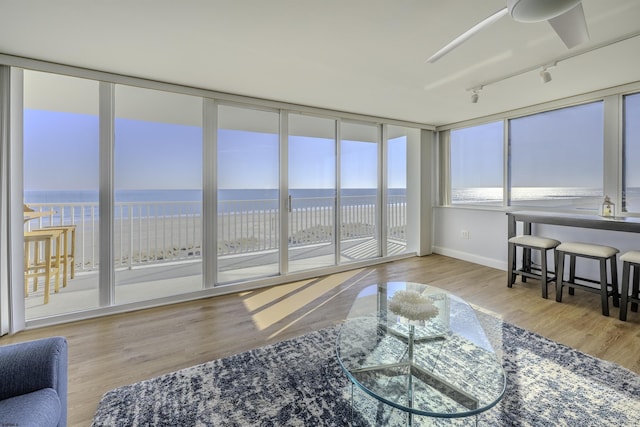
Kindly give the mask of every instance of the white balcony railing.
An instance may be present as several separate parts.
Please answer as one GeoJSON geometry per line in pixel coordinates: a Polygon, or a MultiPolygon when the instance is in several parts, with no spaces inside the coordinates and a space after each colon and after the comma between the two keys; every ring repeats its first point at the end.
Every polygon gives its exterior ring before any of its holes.
{"type": "MultiPolygon", "coordinates": [[[[146,264],[195,259],[201,258],[202,207],[200,202],[129,202],[115,204],[114,221],[114,259],[116,267],[132,267],[146,264]]],[[[218,255],[227,256],[275,250],[279,249],[279,213],[276,200],[253,200],[249,201],[218,201],[218,255]]],[[[94,270],[98,265],[99,219],[97,203],[35,203],[28,206],[37,211],[51,213],[25,223],[25,229],[35,229],[53,225],[76,224],[76,268],[80,270],[94,270]]],[[[289,214],[289,243],[291,247],[334,242],[334,198],[299,199],[292,200],[292,208],[289,214]]],[[[375,237],[376,233],[376,222],[375,197],[342,197],[340,239],[375,237]]],[[[406,196],[390,196],[387,210],[388,237],[404,243],[406,237],[406,196]]]]}

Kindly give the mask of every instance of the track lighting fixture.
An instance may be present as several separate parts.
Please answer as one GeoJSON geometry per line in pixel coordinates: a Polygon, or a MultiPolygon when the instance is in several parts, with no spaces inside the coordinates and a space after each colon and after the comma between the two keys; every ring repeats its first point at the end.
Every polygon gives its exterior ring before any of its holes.
{"type": "Polygon", "coordinates": [[[540,76],[541,80],[543,83],[547,83],[551,81],[552,79],[552,77],[550,73],[546,69],[542,69],[540,72],[540,76]]]}
{"type": "Polygon", "coordinates": [[[482,86],[481,86],[471,89],[472,93],[471,98],[471,102],[475,104],[476,103],[478,102],[479,98],[479,93],[482,88],[482,86]]]}
{"type": "Polygon", "coordinates": [[[552,77],[548,69],[556,66],[558,62],[553,62],[542,67],[542,69],[540,72],[540,76],[541,80],[543,83],[547,83],[551,81],[552,77]]]}
{"type": "MultiPolygon", "coordinates": [[[[498,77],[491,80],[485,81],[479,86],[465,90],[471,93],[471,103],[477,103],[479,99],[479,91],[484,87],[496,84],[512,78],[521,76],[528,73],[538,70],[540,78],[543,83],[548,83],[553,79],[548,69],[556,67],[559,62],[571,59],[585,54],[594,51],[640,36],[640,30],[612,40],[578,51],[572,52],[556,59],[552,62],[546,64],[536,65],[515,71],[509,74],[498,77]]],[[[425,86],[425,89],[432,88],[429,86],[425,86]]]]}

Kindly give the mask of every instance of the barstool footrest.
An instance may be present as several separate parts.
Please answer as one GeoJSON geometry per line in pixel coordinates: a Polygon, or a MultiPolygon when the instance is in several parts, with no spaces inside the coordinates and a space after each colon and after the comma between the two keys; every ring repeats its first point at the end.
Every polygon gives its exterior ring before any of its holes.
{"type": "MultiPolygon", "coordinates": [[[[530,270],[538,271],[539,273],[534,272],[521,269],[514,270],[514,274],[518,274],[529,278],[536,279],[542,281],[541,270],[537,268],[533,268],[530,270]]],[[[555,282],[556,278],[554,271],[548,271],[547,283],[555,282]]]]}
{"type": "MultiPolygon", "coordinates": [[[[599,294],[601,292],[600,288],[597,288],[584,284],[567,281],[563,281],[562,286],[572,287],[591,292],[599,294]]],[[[607,283],[607,291],[610,296],[615,296],[613,289],[613,283],[607,283]],[[611,290],[608,289],[611,288],[611,290]]],[[[578,280],[585,281],[593,283],[600,284],[600,282],[590,279],[576,277],[575,279],[578,280]]]]}

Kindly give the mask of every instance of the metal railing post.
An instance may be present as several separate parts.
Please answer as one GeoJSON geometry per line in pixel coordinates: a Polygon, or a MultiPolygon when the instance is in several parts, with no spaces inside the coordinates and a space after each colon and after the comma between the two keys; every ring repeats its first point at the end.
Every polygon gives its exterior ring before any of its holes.
{"type": "MultiPolygon", "coordinates": [[[[133,222],[133,205],[129,205],[128,213],[129,227],[129,252],[128,261],[127,265],[129,269],[133,269],[133,255],[134,245],[133,222]]],[[[122,258],[122,253],[121,256],[122,258]]]]}

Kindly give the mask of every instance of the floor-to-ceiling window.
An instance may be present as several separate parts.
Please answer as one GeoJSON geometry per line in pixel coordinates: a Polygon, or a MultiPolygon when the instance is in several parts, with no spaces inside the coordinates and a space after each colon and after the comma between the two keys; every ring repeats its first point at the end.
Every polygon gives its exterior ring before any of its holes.
{"type": "Polygon", "coordinates": [[[217,176],[218,198],[217,205],[218,265],[217,282],[225,283],[275,275],[279,274],[279,251],[280,247],[279,230],[279,112],[225,105],[219,105],[218,111],[217,156],[217,176]]]}
{"type": "Polygon", "coordinates": [[[113,244],[115,275],[115,304],[128,303],[194,291],[202,288],[201,236],[202,216],[202,98],[117,84],[115,91],[114,198],[113,229],[113,244]]]}
{"type": "Polygon", "coordinates": [[[336,183],[336,121],[332,119],[296,114],[288,114],[288,185],[289,189],[288,240],[288,257],[289,271],[298,271],[336,265],[335,247],[336,183]]]}
{"type": "Polygon", "coordinates": [[[379,154],[380,126],[372,124],[341,122],[340,133],[340,203],[341,207],[339,215],[340,221],[340,234],[341,262],[343,263],[381,256],[379,233],[380,218],[379,203],[380,195],[379,154]]]}
{"type": "MultiPolygon", "coordinates": [[[[100,265],[98,254],[99,228],[98,205],[99,167],[99,155],[98,82],[83,79],[27,70],[24,74],[23,170],[25,222],[24,227],[25,235],[38,234],[40,238],[50,233],[56,233],[54,238],[67,240],[67,253],[74,249],[73,259],[68,262],[65,270],[61,265],[56,273],[59,289],[57,293],[53,289],[56,280],[52,277],[50,283],[52,287],[47,303],[45,303],[45,276],[34,276],[27,279],[27,295],[25,301],[25,319],[30,320],[98,307],[98,272],[100,265]],[[63,234],[50,228],[64,227],[63,234]]],[[[47,240],[39,240],[35,237],[25,247],[30,256],[25,267],[29,273],[44,272],[42,268],[29,268],[37,263],[44,263],[43,255],[47,240]]]]}
{"type": "MultiPolygon", "coordinates": [[[[82,318],[81,312],[123,305],[142,308],[147,301],[163,298],[178,300],[183,293],[216,291],[208,288],[266,278],[313,270],[321,272],[324,268],[408,251],[408,180],[409,138],[419,147],[419,137],[408,138],[407,129],[399,127],[383,142],[384,127],[379,123],[281,110],[260,105],[230,102],[164,90],[147,81],[134,86],[25,70],[24,129],[24,180],[25,232],[52,226],[69,229],[62,241],[68,242],[73,268],[58,292],[51,291],[49,302],[43,301],[43,279],[29,281],[26,320],[36,320],[78,312],[73,318],[82,318]],[[203,245],[204,235],[217,238],[203,245]],[[204,284],[204,271],[210,283],[204,284]]],[[[31,260],[42,256],[44,245],[30,247],[31,260]]]]}

